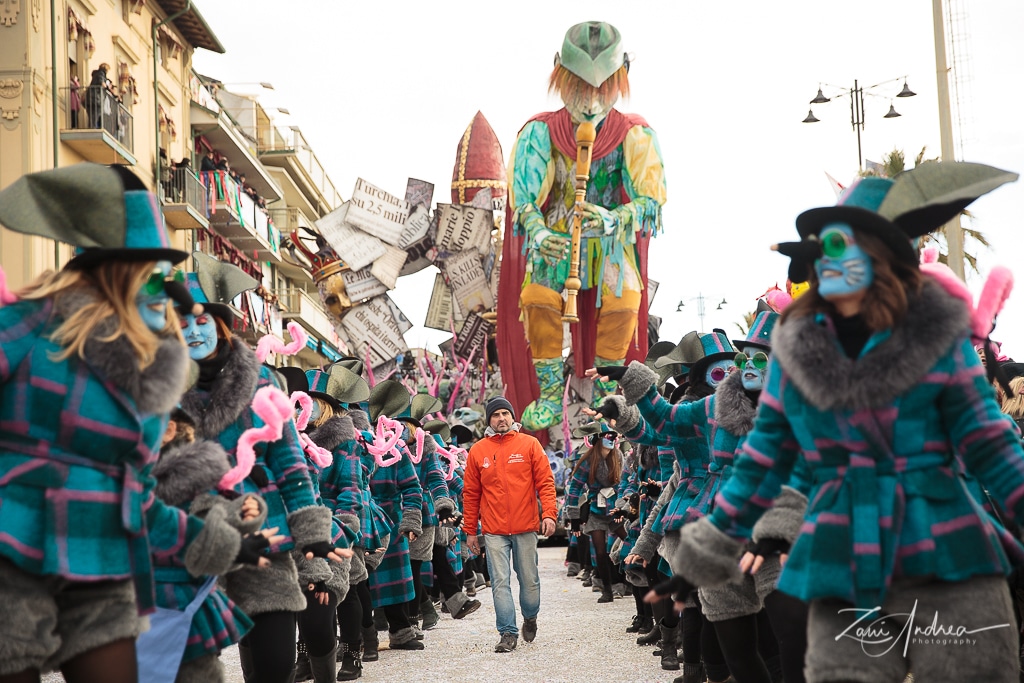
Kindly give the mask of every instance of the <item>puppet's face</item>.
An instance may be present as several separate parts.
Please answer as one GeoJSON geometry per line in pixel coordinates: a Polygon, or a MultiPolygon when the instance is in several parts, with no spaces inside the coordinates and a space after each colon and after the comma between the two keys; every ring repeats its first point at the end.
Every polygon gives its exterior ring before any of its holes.
{"type": "Polygon", "coordinates": [[[169,298],[165,290],[164,284],[172,269],[172,264],[168,261],[159,261],[148,279],[142,286],[135,299],[139,313],[145,325],[154,332],[158,332],[164,329],[167,323],[167,307],[169,298]]]}
{"type": "Polygon", "coordinates": [[[616,102],[617,98],[601,97],[596,89],[584,89],[583,92],[575,93],[570,92],[562,93],[562,99],[574,123],[591,122],[595,127],[604,120],[616,102]]]}
{"type": "Polygon", "coordinates": [[[712,388],[716,388],[726,378],[733,363],[731,360],[721,360],[713,363],[709,366],[706,372],[706,383],[712,388]]]}
{"type": "Polygon", "coordinates": [[[317,282],[319,294],[327,310],[334,318],[336,322],[340,322],[346,313],[353,305],[347,294],[345,282],[342,273],[336,273],[317,282]]]}
{"type": "Polygon", "coordinates": [[[208,358],[216,351],[218,341],[216,324],[213,315],[205,313],[199,316],[188,314],[181,317],[182,333],[189,350],[189,354],[192,359],[198,361],[208,358]]]}
{"type": "Polygon", "coordinates": [[[849,225],[842,223],[834,223],[825,227],[820,234],[822,257],[815,262],[815,270],[819,281],[818,292],[826,300],[841,299],[864,291],[872,284],[874,275],[871,257],[855,242],[854,231],[849,225]]]}
{"type": "Polygon", "coordinates": [[[738,371],[742,373],[742,380],[743,388],[747,391],[761,391],[764,386],[764,382],[769,356],[765,351],[752,347],[743,352],[739,352],[734,361],[738,371]]]}

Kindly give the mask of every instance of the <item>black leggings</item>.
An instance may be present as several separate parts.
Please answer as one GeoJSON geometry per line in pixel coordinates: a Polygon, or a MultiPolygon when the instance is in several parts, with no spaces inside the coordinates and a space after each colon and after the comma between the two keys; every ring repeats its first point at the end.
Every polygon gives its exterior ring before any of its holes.
{"type": "MultiPolygon", "coordinates": [[[[358,584],[350,587],[345,599],[337,607],[337,615],[341,636],[341,642],[349,644],[358,643],[361,639],[361,629],[364,625],[363,607],[358,590],[358,584]]],[[[372,616],[370,620],[372,627],[372,616]]]]}
{"type": "MultiPolygon", "coordinates": [[[[713,683],[720,683],[730,678],[730,671],[720,646],[717,633],[713,624],[707,620],[702,611],[702,607],[698,599],[698,606],[702,623],[701,630],[700,650],[708,680],[713,683]]],[[[684,658],[684,661],[690,662],[690,658],[684,658]]]]}
{"type": "Polygon", "coordinates": [[[452,597],[461,590],[461,585],[448,560],[446,547],[435,544],[433,548],[432,566],[434,579],[434,584],[435,588],[439,587],[441,592],[446,600],[452,597]]]}
{"type": "Polygon", "coordinates": [[[336,596],[328,590],[329,599],[326,605],[320,603],[312,592],[306,592],[307,608],[298,614],[297,618],[300,635],[306,643],[309,655],[313,657],[321,657],[331,652],[335,647],[337,642],[335,632],[335,618],[337,606],[336,596]]]}
{"type": "Polygon", "coordinates": [[[579,559],[579,562],[583,568],[588,568],[592,567],[591,554],[591,542],[590,537],[586,534],[581,534],[577,538],[577,551],[579,559]]]}
{"type": "Polygon", "coordinates": [[[389,623],[389,633],[396,633],[407,628],[411,627],[408,611],[408,602],[385,606],[382,609],[389,623]]]}
{"type": "Polygon", "coordinates": [[[737,683],[771,683],[770,675],[759,651],[759,637],[758,618],[756,614],[744,616],[712,623],[729,670],[737,683]]]}
{"type": "Polygon", "coordinates": [[[652,606],[649,604],[644,602],[643,599],[649,589],[647,587],[632,585],[632,593],[634,598],[637,616],[640,617],[644,617],[653,618],[652,606]]]}
{"type": "Polygon", "coordinates": [[[411,622],[418,621],[420,612],[420,605],[424,597],[425,592],[422,581],[421,572],[423,561],[419,560],[410,560],[413,582],[415,593],[413,598],[405,604],[411,622]]]}
{"type": "Polygon", "coordinates": [[[804,683],[804,662],[807,645],[807,627],[808,605],[801,600],[777,591],[774,591],[765,597],[765,609],[771,622],[778,644],[784,680],[788,683],[804,683]]]}
{"type": "Polygon", "coordinates": [[[294,612],[275,611],[256,615],[252,617],[254,624],[252,629],[242,640],[241,645],[250,649],[254,670],[254,677],[252,683],[288,683],[292,674],[296,659],[295,636],[296,616],[294,612]]]}
{"type": "MultiPolygon", "coordinates": [[[[669,600],[662,600],[652,604],[652,610],[653,616],[657,625],[661,624],[668,628],[675,628],[679,620],[679,614],[673,609],[672,604],[669,600]]],[[[660,556],[656,553],[645,567],[645,573],[648,579],[649,584],[652,589],[662,582],[666,581],[670,578],[658,570],[660,556]]]]}
{"type": "Polygon", "coordinates": [[[688,663],[699,664],[701,660],[702,646],[702,635],[704,623],[704,618],[702,612],[699,608],[687,608],[681,615],[681,643],[683,654],[683,661],[688,663]]]}

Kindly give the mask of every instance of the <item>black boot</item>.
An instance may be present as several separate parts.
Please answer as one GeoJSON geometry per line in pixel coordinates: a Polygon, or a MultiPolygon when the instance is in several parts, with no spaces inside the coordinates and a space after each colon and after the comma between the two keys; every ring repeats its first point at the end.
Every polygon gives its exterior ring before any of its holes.
{"type": "Polygon", "coordinates": [[[363,661],[368,662],[378,661],[379,657],[378,651],[379,643],[377,630],[373,627],[362,627],[362,633],[364,649],[363,654],[363,661]]]}
{"type": "Polygon", "coordinates": [[[702,663],[696,663],[682,662],[682,675],[674,679],[672,683],[704,683],[705,679],[704,669],[702,663]]]}
{"type": "Polygon", "coordinates": [[[638,615],[634,616],[630,627],[625,628],[627,633],[647,633],[654,625],[653,618],[646,616],[638,615]]]}
{"type": "Polygon", "coordinates": [[[679,670],[680,666],[678,658],[678,649],[680,637],[680,627],[678,622],[675,627],[669,628],[663,622],[659,625],[662,636],[661,668],[664,670],[679,670]]]}
{"type": "Polygon", "coordinates": [[[661,634],[658,625],[652,623],[650,630],[645,633],[643,633],[638,637],[636,641],[638,645],[655,645],[661,640],[661,634]]]}
{"type": "Polygon", "coordinates": [[[300,639],[297,643],[297,657],[295,667],[295,673],[294,680],[298,683],[313,680],[313,674],[310,665],[306,643],[300,639]]]}
{"type": "Polygon", "coordinates": [[[577,578],[581,579],[584,587],[590,587],[592,584],[593,569],[589,565],[585,567],[577,578]]]}
{"type": "Polygon", "coordinates": [[[598,556],[598,571],[601,581],[600,588],[601,596],[597,602],[600,603],[609,603],[614,601],[614,596],[612,586],[612,575],[610,558],[606,555],[598,556]]]}
{"type": "Polygon", "coordinates": [[[342,655],[341,664],[337,674],[337,681],[346,681],[355,680],[361,677],[362,673],[362,642],[356,642],[354,643],[341,643],[341,652],[342,655]]]}
{"type": "Polygon", "coordinates": [[[338,644],[328,653],[319,657],[311,656],[308,658],[310,667],[312,674],[312,680],[316,683],[332,683],[335,679],[337,664],[336,660],[338,644]]]}

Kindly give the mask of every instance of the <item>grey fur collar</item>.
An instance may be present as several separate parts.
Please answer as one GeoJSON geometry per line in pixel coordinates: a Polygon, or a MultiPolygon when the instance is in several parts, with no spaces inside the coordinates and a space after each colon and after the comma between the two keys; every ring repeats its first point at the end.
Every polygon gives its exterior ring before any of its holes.
{"type": "Polygon", "coordinates": [[[181,408],[195,420],[197,437],[206,438],[216,438],[250,406],[258,384],[260,365],[253,351],[239,339],[231,338],[232,349],[230,357],[218,376],[210,393],[204,396],[204,392],[194,388],[187,392],[181,400],[181,408]]]}
{"type": "Polygon", "coordinates": [[[651,445],[641,445],[637,448],[638,454],[638,461],[642,467],[649,471],[658,471],[660,468],[660,463],[658,455],[658,447],[651,445]]]}
{"type": "Polygon", "coordinates": [[[714,395],[714,416],[720,427],[732,434],[741,436],[747,434],[753,427],[754,418],[756,411],[756,407],[744,391],[741,372],[733,372],[724,379],[718,386],[714,395]]]}
{"type": "Polygon", "coordinates": [[[362,431],[370,431],[370,426],[367,413],[361,410],[350,410],[348,414],[355,429],[362,431]]]}
{"type": "Polygon", "coordinates": [[[341,443],[355,439],[355,432],[351,419],[347,416],[336,416],[329,419],[322,425],[309,432],[310,439],[317,445],[333,452],[341,443]]]}
{"type": "Polygon", "coordinates": [[[800,392],[819,409],[830,410],[837,409],[852,410],[884,407],[917,383],[968,329],[969,314],[966,305],[948,294],[930,278],[926,278],[921,294],[911,299],[905,319],[893,330],[889,338],[855,361],[845,355],[830,328],[816,323],[813,315],[790,320],[778,325],[773,335],[773,353],[800,392]]]}
{"type": "MultiPolygon", "coordinates": [[[[139,370],[137,357],[126,337],[122,336],[112,341],[100,341],[105,337],[112,335],[120,320],[115,316],[111,316],[96,326],[84,349],[87,362],[96,372],[130,396],[138,411],[143,414],[165,413],[174,408],[186,387],[188,371],[188,348],[177,338],[163,339],[158,347],[154,362],[144,370],[139,370]]],[[[87,304],[99,297],[93,288],[84,287],[60,297],[54,309],[55,314],[65,320],[87,304]]]]}
{"type": "Polygon", "coordinates": [[[200,440],[193,442],[172,446],[162,453],[153,470],[153,474],[157,481],[155,492],[158,497],[166,503],[179,507],[185,505],[200,493],[213,489],[230,467],[227,455],[221,446],[214,441],[200,440]]]}

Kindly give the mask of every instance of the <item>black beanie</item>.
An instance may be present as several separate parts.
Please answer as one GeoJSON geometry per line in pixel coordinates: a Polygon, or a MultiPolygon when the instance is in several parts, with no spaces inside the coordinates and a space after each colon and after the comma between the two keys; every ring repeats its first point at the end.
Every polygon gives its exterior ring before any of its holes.
{"type": "Polygon", "coordinates": [[[509,411],[515,420],[515,412],[510,402],[504,396],[498,396],[488,401],[485,408],[485,417],[486,425],[490,427],[490,420],[493,413],[501,409],[505,409],[509,411]]]}

